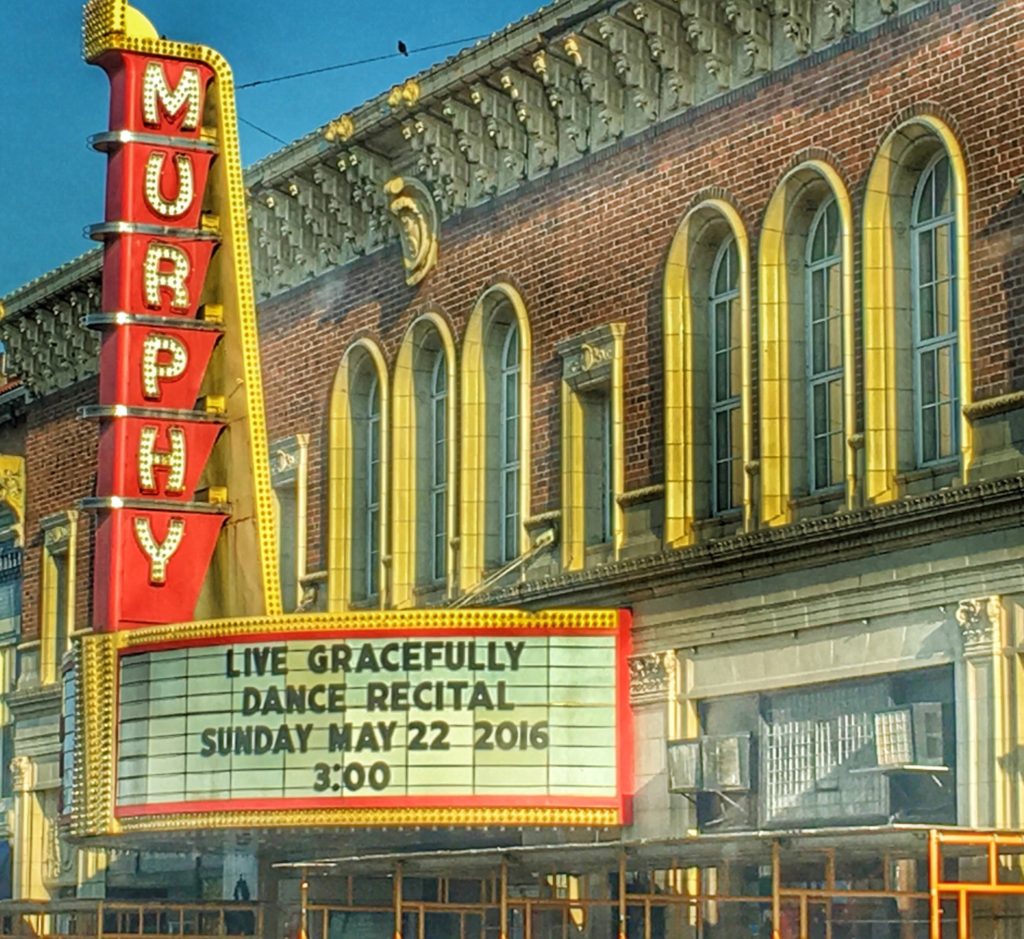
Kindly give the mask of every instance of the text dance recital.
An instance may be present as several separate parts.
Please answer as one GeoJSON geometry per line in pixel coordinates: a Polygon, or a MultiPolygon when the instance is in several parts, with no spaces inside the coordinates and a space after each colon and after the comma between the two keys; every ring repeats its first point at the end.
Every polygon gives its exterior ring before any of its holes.
{"type": "MultiPolygon", "coordinates": [[[[410,639],[401,641],[322,644],[312,646],[306,654],[302,675],[324,676],[324,682],[289,683],[288,649],[282,645],[234,646],[225,650],[225,675],[230,679],[281,677],[280,683],[243,685],[238,713],[250,721],[203,728],[200,734],[200,756],[309,753],[314,729],[324,723],[285,720],[278,724],[274,718],[307,714],[339,716],[326,725],[327,753],[386,754],[403,745],[410,751],[441,751],[450,749],[448,720],[429,720],[430,712],[473,712],[473,750],[540,750],[548,748],[548,722],[501,720],[502,713],[516,709],[505,677],[519,671],[526,642],[521,640],[493,640],[410,639]],[[356,722],[344,720],[348,708],[380,713],[377,719],[356,722]],[[388,715],[422,711],[428,720],[389,719],[388,715]],[[429,677],[439,670],[447,674],[444,679],[429,677]],[[330,681],[331,676],[345,676],[345,680],[330,681]],[[360,675],[365,681],[349,680],[360,675]]],[[[314,768],[313,790],[355,791],[365,786],[378,791],[387,787],[391,777],[389,762],[379,760],[366,766],[349,760],[342,764],[317,763],[314,768]]]]}

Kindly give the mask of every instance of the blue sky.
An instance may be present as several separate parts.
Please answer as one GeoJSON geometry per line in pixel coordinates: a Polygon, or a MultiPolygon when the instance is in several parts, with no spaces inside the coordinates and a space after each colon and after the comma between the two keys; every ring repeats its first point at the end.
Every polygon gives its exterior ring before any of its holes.
{"type": "MultiPolygon", "coordinates": [[[[105,128],[109,92],[104,72],[80,60],[81,3],[76,0],[38,0],[28,3],[0,0],[13,53],[0,86],[0,117],[4,131],[0,149],[0,182],[3,194],[3,219],[0,225],[0,296],[87,250],[91,243],[82,237],[82,228],[101,219],[105,159],[87,148],[85,139],[105,128]]],[[[393,53],[400,38],[411,49],[493,32],[541,6],[531,0],[370,0],[136,0],[136,4],[168,38],[205,43],[226,55],[239,84],[289,73],[393,53]]],[[[453,46],[238,92],[239,116],[289,142],[398,82],[459,50],[453,46]]],[[[242,159],[245,166],[278,148],[280,144],[242,124],[242,159]]]]}

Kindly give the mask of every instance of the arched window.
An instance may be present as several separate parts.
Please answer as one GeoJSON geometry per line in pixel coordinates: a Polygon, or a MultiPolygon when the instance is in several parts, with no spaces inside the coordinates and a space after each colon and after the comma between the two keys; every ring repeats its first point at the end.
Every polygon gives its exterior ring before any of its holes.
{"type": "Polygon", "coordinates": [[[708,302],[710,349],[709,395],[712,466],[712,513],[719,514],[741,506],[743,501],[741,388],[742,384],[742,355],[739,289],[739,263],[735,237],[729,236],[722,243],[717,252],[711,275],[708,302]]]}
{"type": "Polygon", "coordinates": [[[382,578],[383,539],[387,529],[385,475],[384,469],[387,465],[387,444],[384,429],[388,423],[384,363],[379,351],[371,344],[362,340],[348,351],[337,374],[332,398],[330,428],[329,553],[328,578],[329,608],[338,608],[350,603],[383,603],[385,599],[382,578]]]}
{"type": "Polygon", "coordinates": [[[922,466],[957,457],[958,452],[957,304],[956,285],[955,220],[953,205],[953,184],[948,156],[943,151],[935,155],[920,177],[914,194],[911,231],[914,328],[913,332],[917,462],[922,466]]]}
{"type": "Polygon", "coordinates": [[[427,313],[415,320],[405,335],[397,356],[393,386],[392,435],[392,491],[391,542],[392,600],[396,609],[440,602],[449,595],[454,555],[451,535],[455,520],[452,496],[454,489],[455,449],[451,444],[454,425],[453,399],[454,347],[446,321],[439,313],[427,313]]]}
{"type": "Polygon", "coordinates": [[[818,209],[808,234],[805,269],[807,430],[808,434],[808,485],[811,492],[818,492],[842,484],[844,476],[843,327],[841,228],[838,206],[835,197],[829,197],[818,209]]]}
{"type": "Polygon", "coordinates": [[[864,280],[865,495],[876,504],[907,495],[929,492],[970,478],[973,453],[972,427],[962,410],[971,404],[969,249],[967,234],[967,171],[962,149],[950,128],[936,116],[921,115],[898,127],[883,141],[869,174],[864,205],[864,280]]]}
{"type": "Polygon", "coordinates": [[[670,248],[664,285],[665,430],[665,537],[668,545],[685,546],[705,538],[718,537],[749,526],[754,518],[749,476],[744,470],[752,451],[750,420],[750,299],[747,237],[741,218],[729,202],[715,197],[699,203],[682,221],[670,248]]]}
{"type": "Polygon", "coordinates": [[[490,287],[476,304],[467,325],[462,356],[461,484],[460,493],[459,584],[466,591],[480,582],[484,574],[518,557],[528,544],[524,523],[529,515],[529,456],[530,340],[529,324],[522,300],[510,286],[503,284],[490,287]]]}
{"type": "Polygon", "coordinates": [[[857,497],[855,452],[851,447],[852,428],[856,428],[856,402],[850,377],[854,373],[853,248],[850,199],[842,178],[830,164],[814,158],[787,171],[769,202],[762,225],[759,262],[759,450],[761,523],[768,526],[787,524],[801,518],[853,507],[857,497]]]}
{"type": "Polygon", "coordinates": [[[501,351],[499,397],[499,432],[500,438],[498,516],[500,535],[497,553],[493,558],[499,563],[505,563],[515,558],[519,553],[521,512],[519,483],[520,477],[520,341],[518,325],[514,321],[506,327],[501,351]]]}
{"type": "Polygon", "coordinates": [[[448,453],[448,374],[444,352],[439,350],[433,354],[430,399],[430,526],[429,531],[430,553],[429,563],[431,576],[434,581],[443,581],[447,574],[448,453]]]}

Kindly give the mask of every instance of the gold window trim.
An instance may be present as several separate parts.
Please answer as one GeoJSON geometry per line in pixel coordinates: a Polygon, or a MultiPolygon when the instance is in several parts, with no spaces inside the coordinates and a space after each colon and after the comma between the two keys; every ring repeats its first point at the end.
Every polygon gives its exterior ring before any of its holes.
{"type": "MultiPolygon", "coordinates": [[[[697,543],[697,530],[698,476],[692,442],[697,421],[706,409],[707,387],[697,387],[693,337],[697,317],[707,317],[706,309],[694,310],[690,258],[695,241],[691,228],[699,217],[717,214],[723,217],[736,241],[739,264],[739,293],[741,313],[741,373],[742,456],[745,467],[751,464],[753,444],[751,414],[751,302],[748,234],[737,210],[722,198],[708,198],[689,211],[680,224],[669,250],[663,287],[663,337],[665,380],[665,541],[670,546],[681,547],[697,543]]],[[[744,528],[751,529],[753,520],[753,483],[749,472],[744,472],[744,528]]],[[[709,277],[710,271],[700,270],[697,276],[709,277]]]]}
{"type": "Polygon", "coordinates": [[[624,491],[623,339],[626,327],[622,321],[596,327],[557,344],[556,349],[563,359],[561,390],[561,437],[562,529],[561,537],[563,570],[582,570],[586,564],[585,525],[586,506],[585,502],[584,413],[581,395],[593,389],[607,395],[610,409],[612,462],[611,479],[612,550],[614,559],[618,558],[622,547],[624,534],[623,510],[616,497],[624,491]]]}
{"type": "Polygon", "coordinates": [[[75,631],[76,573],[78,521],[78,510],[69,510],[43,518],[40,523],[43,535],[40,587],[40,621],[39,625],[40,645],[40,680],[44,685],[58,681],[62,656],[57,656],[54,644],[56,637],[55,633],[58,615],[63,612],[66,625],[66,639],[75,631]],[[59,588],[56,578],[61,576],[57,558],[63,556],[66,585],[62,611],[57,608],[59,588]]]}
{"type": "MultiPolygon", "coordinates": [[[[498,283],[488,288],[477,301],[468,322],[463,344],[461,393],[460,476],[459,584],[463,591],[473,588],[484,577],[486,534],[486,477],[488,467],[486,377],[484,371],[484,332],[490,313],[501,298],[507,300],[518,323],[521,349],[520,374],[520,518],[525,521],[530,515],[532,337],[526,307],[519,293],[508,283],[498,283]]],[[[520,525],[520,552],[525,551],[529,545],[526,528],[520,525]]]]}
{"type": "Polygon", "coordinates": [[[380,398],[380,444],[381,490],[379,525],[380,562],[379,581],[379,599],[382,607],[386,600],[386,534],[388,530],[388,517],[389,417],[388,373],[384,357],[376,344],[368,340],[358,340],[346,352],[336,374],[332,391],[329,415],[328,534],[327,552],[328,564],[328,610],[345,610],[353,600],[353,552],[358,546],[353,546],[353,489],[355,480],[351,404],[349,392],[352,357],[358,354],[366,355],[377,376],[380,398]]]}
{"type": "MultiPolygon", "coordinates": [[[[275,497],[275,512],[280,530],[280,492],[289,491],[295,496],[294,564],[293,574],[296,597],[301,600],[301,582],[306,573],[308,491],[308,452],[309,438],[307,434],[298,434],[270,443],[270,455],[271,487],[275,497]]],[[[281,592],[284,597],[284,584],[281,583],[281,592]]]]}
{"type": "Polygon", "coordinates": [[[797,177],[816,174],[824,180],[837,204],[842,228],[840,247],[841,262],[843,397],[845,498],[847,508],[853,508],[856,495],[856,451],[848,444],[856,426],[853,214],[849,194],[839,174],[825,162],[813,159],[794,168],[781,180],[766,209],[760,241],[759,272],[759,362],[761,523],[772,527],[794,521],[792,503],[796,488],[793,469],[793,453],[805,443],[794,439],[790,392],[794,382],[805,383],[804,362],[793,362],[789,288],[787,265],[796,259],[803,269],[804,260],[790,258],[786,243],[789,188],[797,177]]]}
{"type": "Polygon", "coordinates": [[[457,386],[455,345],[446,321],[439,314],[431,312],[418,317],[410,326],[401,344],[396,362],[392,398],[392,534],[392,604],[399,609],[414,605],[419,551],[430,548],[419,544],[417,538],[419,477],[426,464],[418,450],[417,422],[429,418],[429,414],[421,413],[416,401],[415,378],[415,356],[426,333],[431,330],[437,337],[439,346],[445,357],[448,393],[446,413],[446,476],[447,480],[445,593],[449,593],[453,582],[456,557],[452,545],[452,536],[456,529],[455,501],[457,456],[455,419],[457,386]]]}
{"type": "Polygon", "coordinates": [[[971,422],[963,415],[973,400],[971,344],[969,210],[967,170],[963,150],[951,128],[935,116],[919,116],[907,121],[887,136],[876,155],[867,182],[863,214],[863,265],[865,440],[866,458],[865,491],[868,502],[883,503],[900,498],[901,446],[899,437],[909,429],[900,426],[897,399],[902,358],[897,343],[895,318],[898,307],[892,180],[901,167],[904,155],[915,139],[931,135],[946,151],[954,181],[958,370],[960,386],[960,474],[966,480],[975,456],[971,422]]]}

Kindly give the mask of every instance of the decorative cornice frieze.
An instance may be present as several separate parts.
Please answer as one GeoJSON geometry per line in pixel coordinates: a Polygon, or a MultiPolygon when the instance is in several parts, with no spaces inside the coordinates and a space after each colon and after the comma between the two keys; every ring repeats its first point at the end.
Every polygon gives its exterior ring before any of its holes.
{"type": "Polygon", "coordinates": [[[562,0],[515,24],[482,45],[467,51],[327,124],[318,134],[301,140],[254,166],[249,176],[279,190],[300,164],[312,168],[311,178],[335,213],[346,203],[369,218],[338,218],[339,231],[309,211],[302,235],[290,224],[274,227],[254,211],[254,241],[280,240],[279,247],[264,243],[253,264],[260,294],[267,297],[393,241],[396,233],[381,224],[379,198],[367,196],[366,180],[379,187],[395,176],[415,176],[427,186],[438,207],[439,221],[628,137],[843,40],[849,33],[866,31],[890,18],[894,0],[626,0],[596,9],[586,0],[562,0]],[[317,169],[343,164],[356,147],[379,164],[360,184],[317,169]],[[279,261],[294,252],[299,256],[298,270],[279,261]]]}
{"type": "Polygon", "coordinates": [[[999,597],[983,597],[961,600],[953,614],[961,635],[965,658],[977,657],[991,654],[998,637],[1000,602],[999,597]]]}
{"type": "MultiPolygon", "coordinates": [[[[254,276],[258,298],[273,297],[399,239],[384,187],[391,178],[413,176],[425,183],[437,204],[438,222],[646,129],[839,42],[852,33],[863,33],[896,16],[896,0],[627,0],[595,9],[589,0],[559,0],[433,68],[402,83],[247,169],[254,276]]],[[[6,297],[7,313],[0,320],[0,338],[6,343],[13,373],[23,380],[29,398],[42,396],[96,374],[99,335],[79,325],[83,315],[98,311],[101,252],[96,249],[6,297]]],[[[903,0],[900,12],[924,5],[920,0],[903,0]]]]}
{"type": "Polygon", "coordinates": [[[671,652],[662,651],[631,656],[628,660],[630,685],[630,701],[633,706],[661,702],[667,698],[671,686],[670,675],[670,668],[674,666],[674,658],[671,652]]]}

